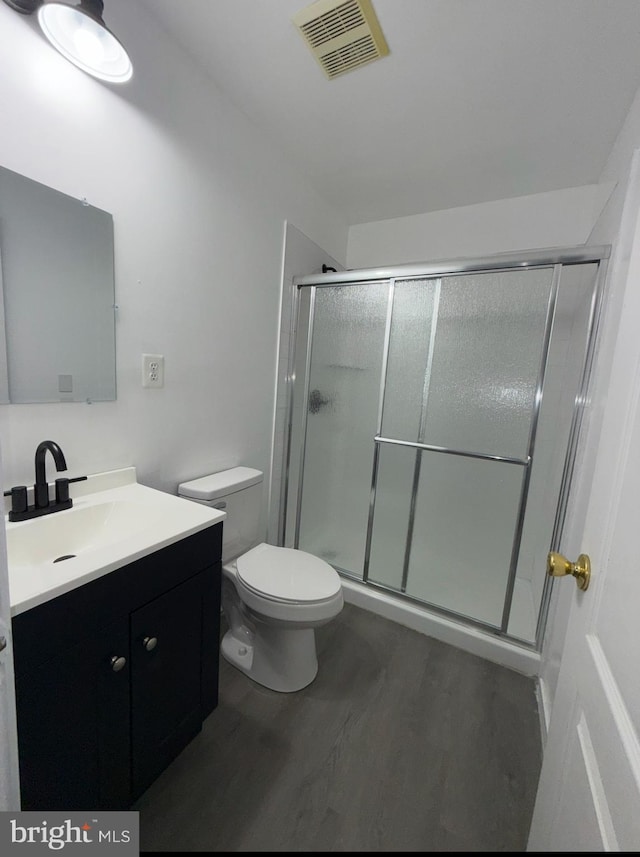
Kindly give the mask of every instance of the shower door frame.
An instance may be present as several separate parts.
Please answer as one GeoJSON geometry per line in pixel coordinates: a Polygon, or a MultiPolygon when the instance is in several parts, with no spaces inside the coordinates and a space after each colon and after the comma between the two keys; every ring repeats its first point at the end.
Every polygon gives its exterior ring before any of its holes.
{"type": "MultiPolygon", "coordinates": [[[[343,575],[367,588],[373,588],[442,616],[482,630],[530,650],[540,651],[542,643],[554,579],[546,576],[538,610],[535,641],[531,643],[509,635],[507,630],[522,535],[542,392],[548,358],[559,279],[563,265],[596,263],[598,267],[591,297],[584,361],[573,411],[549,550],[559,551],[575,464],[581,426],[591,378],[598,330],[601,318],[606,270],[611,248],[604,245],[552,249],[428,263],[400,265],[389,268],[362,269],[294,277],[291,335],[289,346],[289,362],[286,380],[286,413],[284,431],[284,451],[278,522],[278,544],[285,545],[288,513],[296,375],[295,364],[300,326],[300,293],[303,288],[311,288],[309,311],[306,327],[306,352],[304,358],[304,397],[308,399],[313,335],[315,297],[317,288],[389,282],[389,293],[378,405],[378,423],[375,435],[367,532],[362,578],[338,567],[343,575]],[[548,268],[553,270],[548,302],[541,361],[537,381],[526,459],[511,462],[525,467],[516,529],[500,628],[412,596],[403,591],[367,579],[380,443],[392,442],[415,449],[417,458],[421,457],[421,449],[464,455],[469,453],[445,448],[437,448],[422,443],[393,440],[381,437],[381,422],[385,388],[390,331],[395,282],[419,279],[441,280],[447,276],[515,271],[530,268],[548,268]]],[[[308,414],[305,409],[302,431],[296,502],[294,545],[298,546],[300,525],[308,414]]],[[[506,461],[501,456],[471,456],[506,461]]],[[[411,503],[413,509],[416,499],[415,480],[411,503]]]]}

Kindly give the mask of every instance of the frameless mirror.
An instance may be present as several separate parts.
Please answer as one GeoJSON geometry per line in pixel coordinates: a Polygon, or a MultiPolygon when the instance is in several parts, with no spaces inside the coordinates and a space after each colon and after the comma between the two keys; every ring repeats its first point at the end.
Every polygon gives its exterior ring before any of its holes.
{"type": "Polygon", "coordinates": [[[110,214],[0,166],[0,403],[86,402],[115,400],[116,396],[115,354],[113,220],[110,214]]]}

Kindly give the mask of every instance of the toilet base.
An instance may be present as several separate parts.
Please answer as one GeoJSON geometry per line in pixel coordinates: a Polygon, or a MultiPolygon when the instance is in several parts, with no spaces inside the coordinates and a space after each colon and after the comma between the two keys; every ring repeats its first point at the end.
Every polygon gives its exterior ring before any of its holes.
{"type": "Polygon", "coordinates": [[[314,628],[291,629],[260,624],[253,629],[251,643],[246,638],[238,639],[230,629],[224,636],[221,645],[222,655],[229,663],[263,686],[279,692],[295,692],[307,686],[315,679],[318,669],[314,628]]]}

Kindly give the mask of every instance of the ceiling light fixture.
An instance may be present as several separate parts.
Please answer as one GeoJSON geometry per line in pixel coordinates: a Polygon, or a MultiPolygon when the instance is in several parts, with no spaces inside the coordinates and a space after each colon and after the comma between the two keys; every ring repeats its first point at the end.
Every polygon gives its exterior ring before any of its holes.
{"type": "Polygon", "coordinates": [[[133,71],[131,62],[125,49],[118,39],[107,28],[102,18],[104,5],[103,0],[80,0],[79,6],[71,6],[63,2],[45,0],[38,10],[38,21],[45,36],[62,55],[84,71],[102,80],[113,83],[124,83],[130,79],[133,71]]]}
{"type": "Polygon", "coordinates": [[[21,13],[30,14],[37,8],[38,21],[45,37],[65,58],[90,75],[109,83],[124,83],[132,77],[133,70],[131,61],[123,45],[106,26],[102,17],[104,6],[103,0],[82,0],[76,5],[59,0],[4,0],[10,7],[21,13]]]}

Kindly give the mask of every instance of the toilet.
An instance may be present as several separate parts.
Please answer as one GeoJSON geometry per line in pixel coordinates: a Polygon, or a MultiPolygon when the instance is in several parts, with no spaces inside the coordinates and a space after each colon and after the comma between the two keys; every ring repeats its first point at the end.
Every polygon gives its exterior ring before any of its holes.
{"type": "Polygon", "coordinates": [[[239,466],[179,484],[178,496],[224,511],[222,559],[222,607],[229,626],[221,644],[221,651],[226,660],[259,684],[278,692],[292,692],[304,688],[314,680],[318,670],[315,635],[315,628],[327,623],[341,612],[344,603],[341,582],[336,571],[322,559],[300,550],[269,545],[260,540],[261,499],[263,472],[252,468],[239,466]]]}

